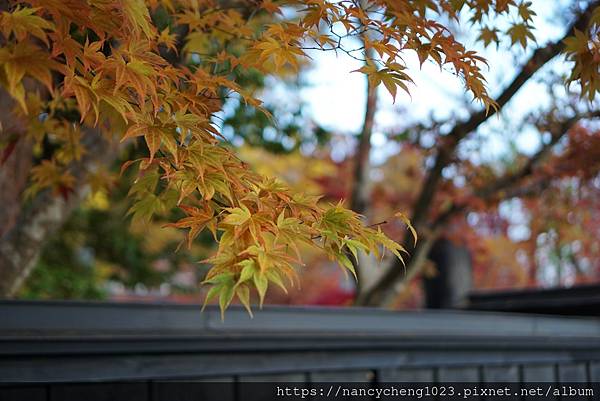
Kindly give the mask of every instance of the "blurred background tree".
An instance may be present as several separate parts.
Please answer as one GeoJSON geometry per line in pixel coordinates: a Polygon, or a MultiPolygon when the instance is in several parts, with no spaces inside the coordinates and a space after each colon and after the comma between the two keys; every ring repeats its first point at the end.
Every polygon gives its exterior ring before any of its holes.
{"type": "MultiPolygon", "coordinates": [[[[328,72],[318,64],[333,53],[302,61],[299,73],[285,68],[276,74],[236,69],[234,80],[249,91],[258,94],[272,118],[236,97],[227,99],[223,91],[224,109],[214,119],[230,146],[238,148],[240,157],[260,173],[281,178],[292,187],[324,195],[323,201],[345,200],[347,205],[396,240],[402,240],[411,253],[406,268],[390,256],[382,261],[361,256],[355,267],[359,274],[359,285],[326,257],[303,248],[306,265],[299,287],[287,291],[273,290],[266,300],[271,303],[421,307],[441,288],[421,285],[439,278],[443,287],[455,285],[457,275],[463,290],[561,286],[598,281],[600,274],[599,194],[600,139],[594,119],[599,116],[597,102],[589,95],[597,90],[584,85],[564,87],[565,80],[578,80],[583,72],[579,61],[587,56],[592,65],[598,65],[597,2],[556,2],[554,11],[562,17],[542,12],[547,2],[516,2],[512,13],[525,23],[489,19],[476,31],[445,20],[453,34],[480,50],[490,61],[490,93],[500,108],[500,117],[469,102],[462,89],[447,85],[428,87],[417,80],[411,94],[393,106],[384,80],[364,79],[362,93],[356,93],[350,101],[360,103],[361,123],[349,130],[321,122],[314,109],[324,103],[310,96],[315,76],[328,72]],[[415,226],[421,238],[415,247],[402,222],[390,221],[396,210],[402,210],[415,226]],[[518,112],[531,96],[543,97],[545,101],[518,112]],[[530,29],[538,25],[537,42],[531,42],[530,29]],[[523,134],[530,138],[528,146],[521,146],[523,134]],[[579,30],[589,36],[576,40],[579,30]]],[[[135,175],[127,172],[117,180],[119,165],[142,155],[144,151],[129,144],[99,180],[111,184],[84,202],[45,247],[38,264],[18,296],[32,298],[170,299],[184,302],[199,301],[202,291],[198,285],[210,266],[198,262],[214,252],[215,243],[209,233],[203,233],[190,249],[181,245],[185,233],[163,225],[183,216],[177,211],[149,222],[132,222],[126,215],[130,204],[126,197],[135,175]]],[[[241,56],[237,40],[224,38],[210,42],[200,35],[186,42],[187,51],[196,54],[191,63],[217,57],[224,47],[233,56],[241,56]]],[[[409,62],[423,81],[437,76],[446,84],[448,71],[439,71],[417,57],[409,62]]],[[[337,58],[347,71],[370,67],[358,53],[337,58]]],[[[355,117],[331,100],[323,112],[342,118],[355,117]]],[[[367,47],[371,57],[381,57],[384,50],[367,46],[374,38],[364,35],[358,47],[367,47]]],[[[273,15],[257,13],[256,27],[269,22],[273,15]]],[[[456,306],[455,300],[435,300],[443,306],[456,306]]]]}

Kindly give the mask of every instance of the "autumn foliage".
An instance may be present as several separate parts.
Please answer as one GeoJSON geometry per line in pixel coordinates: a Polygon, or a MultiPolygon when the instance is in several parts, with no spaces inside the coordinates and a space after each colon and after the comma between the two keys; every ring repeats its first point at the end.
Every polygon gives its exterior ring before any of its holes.
{"type": "MultiPolygon", "coordinates": [[[[524,46],[532,39],[529,3],[510,0],[462,0],[406,1],[388,0],[331,2],[323,0],[292,1],[140,0],[35,0],[10,2],[0,16],[0,85],[17,102],[11,113],[26,123],[28,138],[38,144],[51,141],[54,151],[32,168],[27,196],[32,197],[43,190],[68,198],[78,185],[72,165],[94,150],[86,148],[86,137],[101,135],[107,142],[142,141],[147,149],[147,157],[126,162],[122,170],[135,168],[138,176],[130,191],[133,219],[146,219],[177,207],[182,217],[169,225],[186,230],[188,245],[206,228],[219,243],[217,253],[207,261],[213,265],[204,282],[212,285],[207,298],[218,297],[222,310],[236,297],[250,309],[250,291],[256,288],[261,302],[270,284],[286,287],[294,280],[296,266],[301,264],[300,246],[316,247],[349,271],[355,271],[351,259],[360,251],[381,255],[383,247],[401,258],[403,247],[387,236],[379,226],[365,226],[360,216],[339,204],[321,204],[318,198],[290,189],[279,181],[252,172],[215,128],[213,118],[227,97],[236,97],[258,109],[261,103],[237,81],[250,70],[273,75],[298,68],[307,48],[344,53],[366,60],[359,72],[366,74],[372,85],[383,85],[396,98],[399,89],[409,92],[412,80],[402,57],[412,51],[422,63],[431,62],[455,72],[469,93],[488,110],[498,107],[487,92],[483,71],[485,60],[456,40],[442,21],[468,21],[482,31],[479,40],[487,44],[500,40],[504,34],[524,46]],[[484,21],[504,18],[513,22],[505,33],[487,25],[484,21]]],[[[581,40],[567,43],[567,53],[576,63],[571,80],[581,82],[583,93],[592,100],[598,88],[597,71],[588,70],[588,59],[597,59],[597,46],[583,46],[581,40]]],[[[103,184],[96,171],[84,172],[94,191],[103,184]]],[[[6,159],[13,143],[23,138],[10,137],[3,151],[6,159]]]]}

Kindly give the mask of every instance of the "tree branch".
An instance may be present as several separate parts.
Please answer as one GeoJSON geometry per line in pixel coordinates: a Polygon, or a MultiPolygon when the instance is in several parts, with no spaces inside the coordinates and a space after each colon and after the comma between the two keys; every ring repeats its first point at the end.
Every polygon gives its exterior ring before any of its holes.
{"type": "MultiPolygon", "coordinates": [[[[452,162],[457,148],[461,140],[474,131],[484,122],[496,113],[496,109],[491,109],[487,114],[484,109],[472,114],[470,118],[456,125],[444,139],[439,146],[434,165],[428,172],[423,185],[415,203],[411,218],[411,222],[417,231],[422,232],[425,228],[432,203],[442,177],[442,170],[452,162]]],[[[544,65],[560,53],[565,47],[563,40],[574,34],[576,29],[582,31],[587,27],[593,10],[600,4],[600,0],[596,0],[589,3],[585,10],[569,28],[563,38],[536,50],[515,77],[509,86],[497,97],[496,101],[499,110],[506,105],[523,85],[544,65]]],[[[362,305],[376,306],[381,305],[394,294],[393,288],[396,281],[402,277],[404,271],[402,263],[395,259],[380,280],[358,301],[362,305]]],[[[403,246],[414,253],[420,252],[418,243],[415,249],[408,237],[403,246]]],[[[409,260],[406,270],[408,273],[414,264],[409,260]]]]}
{"type": "MultiPolygon", "coordinates": [[[[539,149],[521,168],[514,172],[507,173],[502,177],[484,186],[473,191],[473,195],[483,200],[490,200],[501,193],[503,199],[509,199],[515,197],[523,197],[537,194],[549,186],[549,182],[546,178],[538,180],[524,187],[519,186],[524,180],[528,178],[541,163],[550,151],[569,131],[577,122],[583,119],[600,117],[600,110],[587,113],[579,114],[561,122],[552,123],[549,127],[551,140],[539,149]]],[[[430,226],[430,232],[421,246],[417,246],[415,253],[406,267],[407,273],[402,283],[408,283],[420,272],[430,248],[451,218],[458,214],[468,211],[468,204],[454,205],[435,219],[430,226]]],[[[396,293],[405,286],[401,285],[395,289],[396,293]]],[[[386,303],[392,300],[388,298],[386,303]]]]}
{"type": "Polygon", "coordinates": [[[577,122],[583,119],[595,118],[600,117],[600,110],[586,113],[579,114],[560,122],[553,122],[548,128],[551,135],[550,141],[542,146],[535,154],[531,156],[523,167],[512,173],[508,173],[484,187],[476,190],[475,195],[480,198],[487,200],[499,192],[516,185],[525,178],[533,173],[534,169],[538,166],[548,153],[569,131],[577,122]]]}
{"type": "Polygon", "coordinates": [[[369,199],[369,194],[365,187],[368,182],[369,162],[369,158],[371,147],[371,139],[374,123],[374,119],[377,107],[377,88],[367,82],[367,97],[365,114],[362,129],[359,138],[359,142],[354,159],[353,183],[351,193],[349,204],[351,209],[357,213],[362,214],[365,212],[369,199]]]}

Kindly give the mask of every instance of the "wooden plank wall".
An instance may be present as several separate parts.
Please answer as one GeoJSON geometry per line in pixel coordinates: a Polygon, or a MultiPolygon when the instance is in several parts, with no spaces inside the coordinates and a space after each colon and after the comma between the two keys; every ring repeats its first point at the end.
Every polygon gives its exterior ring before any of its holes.
{"type": "Polygon", "coordinates": [[[489,367],[483,366],[469,366],[441,368],[436,367],[413,369],[401,367],[394,369],[347,371],[308,372],[283,375],[253,375],[187,379],[183,382],[178,380],[155,380],[128,382],[22,384],[14,385],[0,384],[0,400],[6,401],[188,401],[209,400],[232,401],[257,401],[274,399],[271,388],[256,386],[256,382],[271,381],[293,384],[301,389],[313,383],[350,383],[354,386],[368,386],[372,383],[405,383],[409,385],[445,383],[449,382],[476,383],[481,384],[503,382],[519,383],[560,382],[571,383],[575,382],[590,383],[599,382],[600,378],[598,374],[600,362],[562,365],[558,364],[530,365],[509,365],[489,367]]]}
{"type": "Polygon", "coordinates": [[[339,382],[368,387],[374,383],[437,383],[452,382],[475,383],[600,382],[600,320],[496,313],[450,312],[395,313],[376,310],[266,308],[251,320],[239,309],[233,308],[222,323],[217,310],[210,309],[203,315],[196,306],[40,302],[0,302],[0,401],[185,401],[190,400],[253,401],[273,399],[271,393],[261,392],[257,382],[273,380],[307,387],[310,383],[339,382]]]}

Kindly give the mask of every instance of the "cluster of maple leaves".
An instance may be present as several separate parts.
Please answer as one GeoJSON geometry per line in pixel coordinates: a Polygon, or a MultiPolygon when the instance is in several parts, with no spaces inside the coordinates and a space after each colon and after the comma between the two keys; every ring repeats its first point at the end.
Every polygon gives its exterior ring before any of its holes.
{"type": "MultiPolygon", "coordinates": [[[[91,150],[85,148],[82,137],[98,129],[107,139],[118,137],[121,141],[143,139],[148,149],[148,158],[126,162],[124,168],[136,165],[139,175],[131,190],[133,218],[148,219],[157,214],[177,207],[187,216],[171,225],[187,230],[190,242],[206,227],[219,243],[217,254],[208,260],[213,266],[205,280],[212,286],[207,299],[218,295],[221,308],[225,309],[236,295],[249,310],[250,290],[255,287],[262,301],[270,282],[285,288],[284,279],[294,280],[294,265],[300,263],[299,244],[318,248],[352,272],[354,267],[348,256],[361,251],[379,253],[382,246],[400,257],[403,248],[376,227],[364,227],[360,216],[340,205],[319,205],[318,198],[295,192],[279,182],[254,173],[234,154],[211,122],[226,96],[236,96],[258,109],[261,103],[234,80],[234,71],[256,70],[264,74],[275,74],[284,69],[296,69],[306,50],[315,47],[324,51],[343,51],[367,62],[361,70],[375,84],[382,83],[394,97],[398,87],[407,91],[411,80],[404,66],[403,53],[415,51],[422,63],[429,59],[441,66],[451,66],[473,96],[487,107],[496,106],[487,92],[481,67],[486,61],[463,46],[439,20],[459,20],[466,12],[472,23],[483,24],[483,20],[516,13],[521,20],[508,34],[523,42],[530,35],[528,3],[511,0],[339,1],[312,0],[300,1],[134,0],[16,0],[0,16],[0,84],[19,104],[14,113],[28,122],[28,134],[37,144],[49,139],[58,150],[31,170],[30,196],[47,188],[64,194],[76,184],[68,166],[91,150]],[[364,47],[351,48],[359,37],[364,47]]],[[[496,40],[489,33],[482,35],[482,41],[496,40]]],[[[574,57],[583,52],[573,48],[574,57]]]]}

